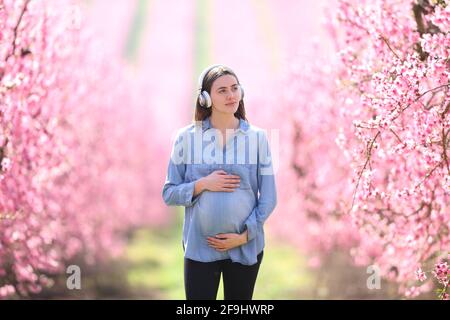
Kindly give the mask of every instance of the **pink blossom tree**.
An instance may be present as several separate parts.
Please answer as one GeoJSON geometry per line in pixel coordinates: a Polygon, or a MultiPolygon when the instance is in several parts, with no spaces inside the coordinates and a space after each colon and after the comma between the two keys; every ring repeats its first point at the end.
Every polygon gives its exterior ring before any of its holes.
{"type": "Polygon", "coordinates": [[[93,263],[119,254],[124,240],[124,233],[134,226],[145,224],[159,224],[164,222],[164,209],[159,198],[159,185],[152,180],[152,170],[160,170],[154,157],[158,154],[154,143],[156,134],[149,134],[148,128],[152,126],[150,110],[139,99],[144,89],[133,79],[117,56],[107,54],[102,49],[102,44],[83,21],[82,9],[77,1],[64,0],[60,1],[0,0],[0,191],[0,297],[21,296],[39,292],[43,286],[52,285],[51,275],[63,271],[66,264],[77,255],[87,263],[93,263]]]}
{"type": "Polygon", "coordinates": [[[447,1],[412,1],[402,2],[386,0],[370,1],[339,0],[334,11],[328,12],[327,27],[337,55],[327,56],[314,52],[315,63],[292,72],[286,79],[285,106],[293,116],[290,130],[286,137],[293,144],[284,158],[287,172],[281,179],[289,191],[280,209],[298,224],[283,225],[280,220],[276,227],[293,235],[303,246],[318,252],[326,253],[331,247],[347,245],[356,263],[362,265],[377,264],[383,276],[400,284],[400,291],[411,298],[433,287],[430,282],[423,286],[421,280],[426,280],[420,268],[429,269],[435,263],[433,273],[441,288],[439,298],[446,298],[449,272],[446,262],[450,245],[450,218],[448,205],[450,198],[450,134],[450,95],[449,91],[450,55],[450,6],[447,1]],[[298,225],[304,226],[304,233],[293,231],[298,225]]]}

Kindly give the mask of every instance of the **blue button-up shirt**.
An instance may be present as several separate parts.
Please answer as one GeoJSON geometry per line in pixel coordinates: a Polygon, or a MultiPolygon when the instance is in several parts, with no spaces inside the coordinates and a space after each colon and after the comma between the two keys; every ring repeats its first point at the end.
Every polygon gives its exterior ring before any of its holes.
{"type": "Polygon", "coordinates": [[[239,128],[232,133],[225,146],[221,146],[220,131],[212,127],[209,118],[196,122],[179,130],[174,142],[162,195],[166,205],[185,206],[185,215],[183,225],[183,244],[185,257],[197,261],[208,262],[227,259],[246,265],[251,265],[257,263],[257,256],[265,246],[263,225],[276,206],[277,199],[275,181],[271,155],[266,132],[240,118],[239,128]],[[204,191],[197,195],[193,196],[195,181],[217,170],[222,170],[230,174],[240,175],[240,186],[232,192],[222,192],[204,191]],[[248,242],[243,245],[221,252],[209,246],[206,238],[221,233],[241,233],[248,229],[248,242]]]}

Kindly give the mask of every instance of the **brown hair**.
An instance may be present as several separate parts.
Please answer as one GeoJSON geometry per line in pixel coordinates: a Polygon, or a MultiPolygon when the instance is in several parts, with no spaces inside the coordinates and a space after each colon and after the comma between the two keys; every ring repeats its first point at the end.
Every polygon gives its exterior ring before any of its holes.
{"type": "MultiPolygon", "coordinates": [[[[238,78],[234,72],[229,68],[225,66],[219,66],[215,67],[208,71],[203,80],[202,87],[202,91],[207,91],[211,96],[211,88],[214,81],[218,78],[224,75],[231,75],[235,77],[239,85],[240,85],[238,78]]],[[[204,107],[200,105],[198,96],[197,96],[195,112],[194,121],[202,121],[211,115],[212,111],[212,107],[208,108],[204,107]]],[[[244,104],[242,98],[239,102],[239,106],[237,110],[234,114],[235,117],[239,119],[247,120],[246,118],[244,104]]]]}

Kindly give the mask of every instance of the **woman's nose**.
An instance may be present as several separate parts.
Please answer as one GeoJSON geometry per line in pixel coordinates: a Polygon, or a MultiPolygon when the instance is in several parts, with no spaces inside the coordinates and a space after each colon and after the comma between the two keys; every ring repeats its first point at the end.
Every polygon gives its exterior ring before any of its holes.
{"type": "Polygon", "coordinates": [[[235,95],[234,93],[227,93],[226,96],[226,100],[228,101],[232,100],[235,95]]]}

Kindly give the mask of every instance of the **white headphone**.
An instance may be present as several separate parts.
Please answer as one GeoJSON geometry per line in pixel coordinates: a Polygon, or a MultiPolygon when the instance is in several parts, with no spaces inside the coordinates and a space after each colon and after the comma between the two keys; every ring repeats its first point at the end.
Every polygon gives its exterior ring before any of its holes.
{"type": "MultiPolygon", "coordinates": [[[[216,67],[221,66],[225,67],[224,65],[220,64],[217,64],[210,66],[203,71],[200,75],[198,81],[198,92],[199,90],[198,100],[200,105],[206,108],[210,108],[212,105],[211,97],[210,96],[206,90],[202,90],[202,86],[204,78],[209,71],[216,67]]],[[[244,97],[244,92],[243,88],[240,84],[241,96],[241,101],[244,97]]],[[[227,69],[231,69],[227,67],[227,69]]]]}

